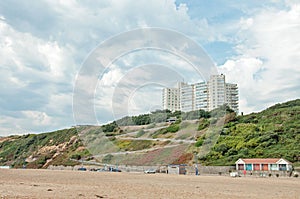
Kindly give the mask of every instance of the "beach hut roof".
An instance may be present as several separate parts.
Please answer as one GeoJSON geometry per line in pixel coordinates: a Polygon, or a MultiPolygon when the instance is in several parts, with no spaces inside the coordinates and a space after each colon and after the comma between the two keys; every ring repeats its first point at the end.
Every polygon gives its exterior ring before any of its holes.
{"type": "Polygon", "coordinates": [[[286,164],[291,164],[290,162],[282,158],[254,158],[248,159],[250,158],[244,159],[245,158],[241,158],[235,163],[238,164],[236,163],[252,164],[277,164],[281,163],[286,164]]]}

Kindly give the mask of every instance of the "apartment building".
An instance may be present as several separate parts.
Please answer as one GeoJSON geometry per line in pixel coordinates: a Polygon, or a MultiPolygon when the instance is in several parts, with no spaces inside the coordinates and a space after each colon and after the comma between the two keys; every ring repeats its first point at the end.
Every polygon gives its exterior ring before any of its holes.
{"type": "Polygon", "coordinates": [[[164,109],[169,109],[167,110],[175,111],[180,110],[180,98],[179,89],[177,88],[164,88],[163,90],[162,101],[164,109]]]}
{"type": "Polygon", "coordinates": [[[212,75],[207,83],[203,82],[192,84],[181,82],[178,83],[177,88],[163,88],[163,109],[168,109],[172,111],[180,110],[185,112],[202,109],[208,111],[215,109],[224,104],[226,104],[237,113],[239,111],[238,100],[238,89],[237,84],[226,83],[225,79],[225,75],[221,74],[222,75],[212,75]]]}
{"type": "Polygon", "coordinates": [[[204,110],[208,110],[208,87],[206,83],[205,82],[201,82],[199,83],[193,84],[193,90],[194,98],[193,96],[194,101],[194,105],[193,110],[197,110],[201,109],[204,110]]]}
{"type": "Polygon", "coordinates": [[[187,111],[193,110],[194,104],[194,99],[193,86],[186,83],[180,82],[178,88],[179,92],[179,96],[180,102],[179,101],[180,106],[180,110],[184,112],[189,112],[187,111]]]}
{"type": "Polygon", "coordinates": [[[236,112],[238,113],[239,111],[239,106],[238,102],[239,102],[238,92],[238,88],[237,84],[226,83],[226,98],[225,100],[226,102],[231,108],[232,109],[236,112]]]}

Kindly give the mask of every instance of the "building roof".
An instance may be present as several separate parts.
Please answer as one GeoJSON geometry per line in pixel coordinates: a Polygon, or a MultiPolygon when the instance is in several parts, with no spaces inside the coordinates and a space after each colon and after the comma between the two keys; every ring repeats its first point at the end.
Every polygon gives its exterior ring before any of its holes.
{"type": "Polygon", "coordinates": [[[243,159],[242,158],[240,159],[235,163],[240,163],[241,161],[245,163],[246,164],[275,164],[279,162],[281,160],[282,160],[287,163],[290,164],[291,164],[290,162],[284,159],[280,158],[259,158],[243,159]]]}

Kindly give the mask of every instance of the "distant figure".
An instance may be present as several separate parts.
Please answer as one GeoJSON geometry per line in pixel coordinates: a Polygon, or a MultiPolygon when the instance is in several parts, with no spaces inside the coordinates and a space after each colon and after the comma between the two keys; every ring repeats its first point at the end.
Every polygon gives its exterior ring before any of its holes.
{"type": "Polygon", "coordinates": [[[195,175],[199,175],[197,166],[195,169],[195,175]]]}
{"type": "Polygon", "coordinates": [[[243,171],[244,176],[246,176],[246,170],[243,171]]]}

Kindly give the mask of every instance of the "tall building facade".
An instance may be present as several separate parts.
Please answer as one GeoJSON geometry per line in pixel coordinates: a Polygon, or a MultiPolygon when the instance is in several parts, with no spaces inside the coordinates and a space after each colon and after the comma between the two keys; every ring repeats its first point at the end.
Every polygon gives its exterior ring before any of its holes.
{"type": "Polygon", "coordinates": [[[180,110],[184,112],[188,112],[188,111],[193,109],[194,103],[193,97],[194,99],[193,92],[193,86],[186,83],[180,82],[178,86],[179,92],[179,97],[180,103],[179,101],[180,106],[180,110]]]}
{"type": "Polygon", "coordinates": [[[209,111],[219,107],[220,106],[226,104],[233,110],[238,113],[239,109],[238,102],[238,88],[237,84],[226,83],[225,79],[225,75],[221,74],[222,75],[212,75],[207,83],[203,82],[192,84],[191,85],[186,83],[180,82],[176,88],[163,88],[163,108],[168,109],[172,111],[180,110],[185,112],[202,109],[203,110],[209,111]]]}
{"type": "Polygon", "coordinates": [[[201,82],[199,83],[193,84],[194,104],[193,110],[197,110],[201,109],[204,110],[208,110],[208,87],[206,83],[205,82],[201,82]]]}
{"type": "Polygon", "coordinates": [[[180,101],[179,96],[180,98],[179,89],[177,88],[164,88],[163,91],[162,100],[164,109],[167,109],[173,111],[180,110],[180,101]]]}
{"type": "Polygon", "coordinates": [[[239,103],[238,88],[237,84],[226,83],[226,102],[229,106],[232,109],[236,112],[238,113],[239,109],[239,103]]]}
{"type": "Polygon", "coordinates": [[[226,89],[225,76],[223,75],[213,75],[210,78],[209,82],[208,80],[208,104],[209,110],[213,110],[213,109],[217,108],[225,103],[226,103],[225,97],[226,95],[226,89]]]}

